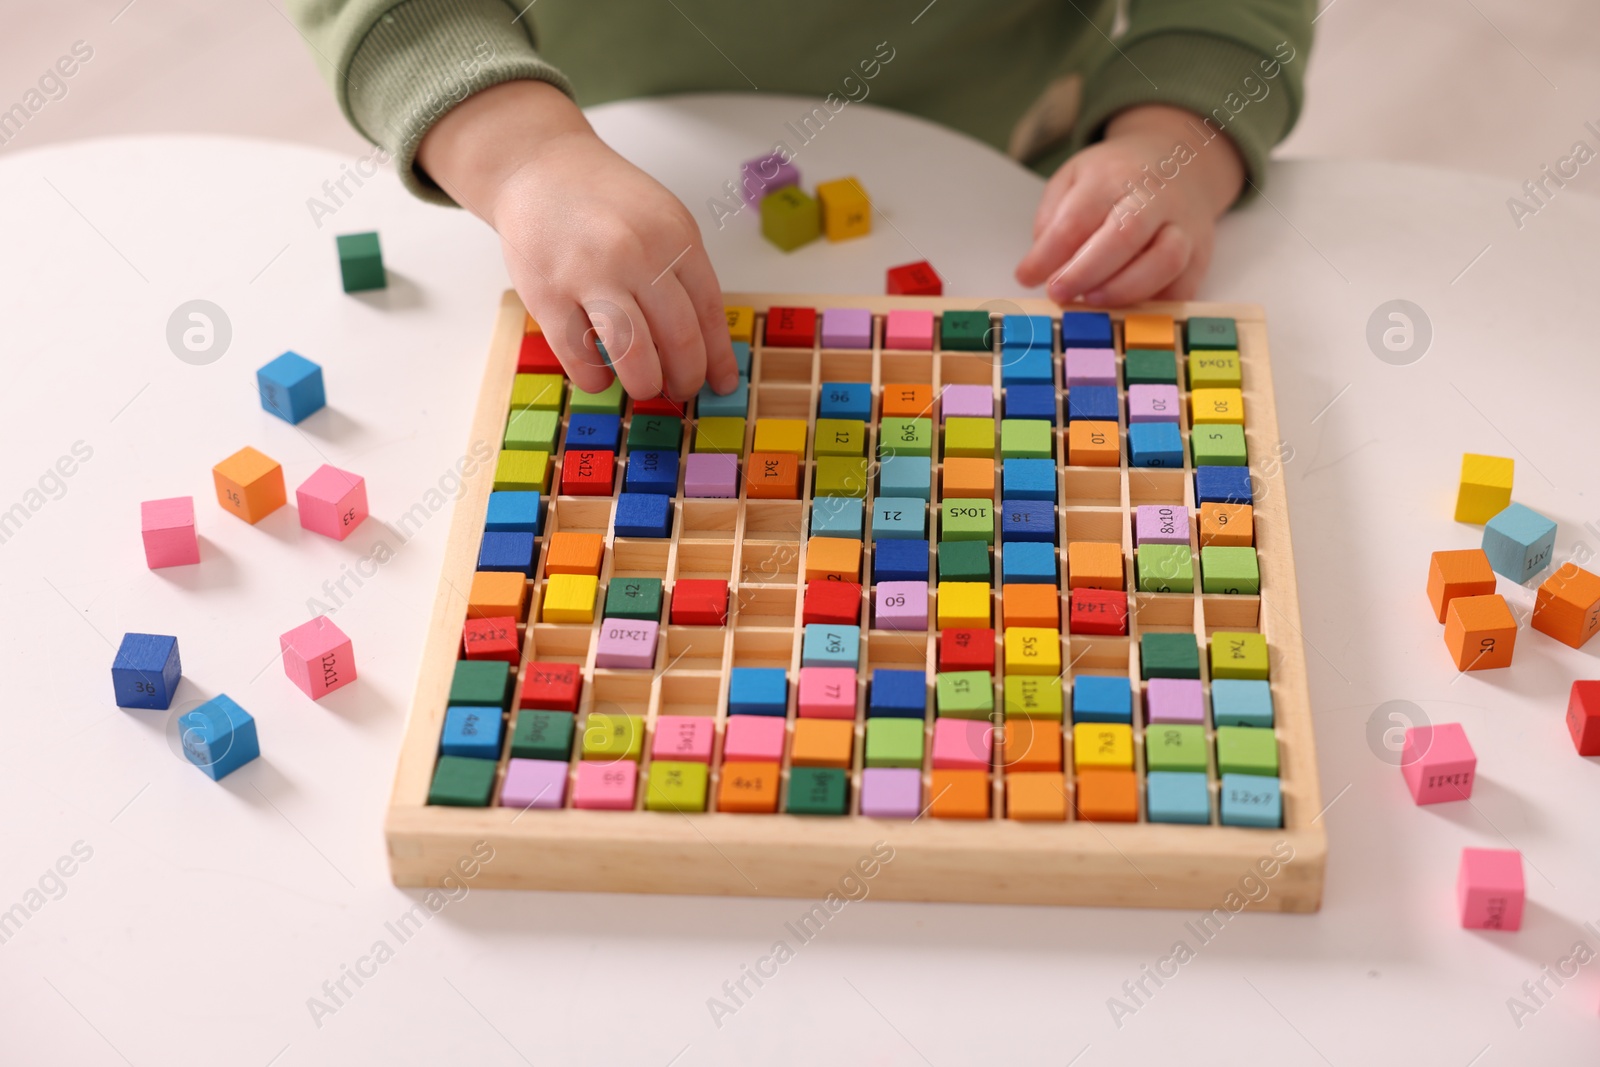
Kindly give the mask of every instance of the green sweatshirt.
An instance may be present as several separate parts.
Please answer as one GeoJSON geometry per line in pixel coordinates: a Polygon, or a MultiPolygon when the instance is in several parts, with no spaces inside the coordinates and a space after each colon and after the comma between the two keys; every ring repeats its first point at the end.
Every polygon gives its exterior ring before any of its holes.
{"type": "MultiPolygon", "coordinates": [[[[1097,137],[1116,112],[1141,103],[1173,104],[1207,118],[1192,147],[1221,130],[1238,146],[1257,185],[1270,150],[1292,128],[1301,104],[1314,0],[1130,0],[1126,27],[1115,26],[1117,0],[817,0],[782,5],[739,0],[289,0],[288,7],[356,130],[394,156],[407,186],[429,201],[451,201],[415,164],[416,146],[437,118],[470,94],[506,81],[531,78],[555,85],[585,106],[619,99],[695,91],[753,91],[802,94],[819,98],[814,122],[824,123],[851,103],[865,101],[922,116],[974,136],[1046,174],[1097,137]]],[[[752,157],[773,146],[752,146],[752,157]]]]}

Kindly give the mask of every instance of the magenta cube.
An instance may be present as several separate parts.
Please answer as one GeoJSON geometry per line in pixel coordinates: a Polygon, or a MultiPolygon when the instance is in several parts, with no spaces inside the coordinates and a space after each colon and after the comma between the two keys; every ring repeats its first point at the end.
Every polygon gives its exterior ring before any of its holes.
{"type": "Polygon", "coordinates": [[[798,715],[810,718],[854,719],[856,704],[856,671],[848,667],[801,667],[798,687],[798,715]]]}
{"type": "Polygon", "coordinates": [[[152,569],[199,563],[199,553],[192,496],[182,496],[141,502],[142,539],[148,567],[152,569]]]}
{"type": "Polygon", "coordinates": [[[926,631],[928,623],[928,585],[921,581],[888,581],[878,583],[874,591],[875,605],[874,621],[876,628],[884,630],[915,631],[926,631]]]}
{"type": "Polygon", "coordinates": [[[1118,382],[1116,357],[1113,349],[1095,349],[1069,348],[1064,351],[1064,367],[1068,386],[1116,386],[1118,382]]]}
{"type": "Polygon", "coordinates": [[[327,616],[319,616],[281,635],[280,648],[286,674],[311,699],[316,700],[354,681],[357,677],[352,642],[327,616]]]}
{"type": "Polygon", "coordinates": [[[684,495],[688,497],[707,498],[735,498],[738,494],[738,457],[731,454],[693,453],[687,456],[685,467],[684,495]]]}
{"type": "Polygon", "coordinates": [[[1402,773],[1417,805],[1466,799],[1471,796],[1476,764],[1475,754],[1461,725],[1456,722],[1408,728],[1405,733],[1402,755],[1402,773]]]}
{"type": "Polygon", "coordinates": [[[931,351],[934,346],[934,315],[932,311],[910,310],[894,310],[886,314],[883,348],[890,349],[916,351],[931,351]]]}
{"type": "Polygon", "coordinates": [[[994,416],[994,393],[990,385],[952,384],[944,387],[941,392],[942,418],[965,417],[989,418],[994,416]]]}
{"type": "Polygon", "coordinates": [[[596,668],[651,669],[654,665],[659,623],[654,620],[605,619],[602,624],[596,648],[596,668]]]}
{"type": "Polygon", "coordinates": [[[369,515],[364,478],[324,463],[295,490],[300,522],[303,528],[342,541],[369,515]]]}
{"type": "Polygon", "coordinates": [[[614,762],[584,761],[579,763],[573,791],[574,807],[582,809],[607,810],[631,810],[634,806],[638,774],[637,764],[630,760],[619,760],[614,762]]]}
{"type": "Polygon", "coordinates": [[[1202,684],[1199,679],[1153,678],[1146,683],[1145,700],[1146,722],[1152,724],[1183,724],[1204,725],[1205,720],[1202,684]]]}
{"type": "Polygon", "coordinates": [[[780,188],[798,185],[800,180],[799,172],[792,162],[785,162],[782,153],[775,152],[768,155],[747,161],[741,167],[741,186],[743,198],[747,205],[755,206],[767,194],[780,188]]]}
{"type": "Polygon", "coordinates": [[[1138,384],[1128,387],[1129,423],[1179,422],[1180,400],[1177,386],[1164,384],[1138,384]]]}
{"type": "Polygon", "coordinates": [[[778,716],[760,715],[730,715],[727,720],[724,739],[723,762],[779,762],[782,758],[786,737],[786,719],[778,716]]]}
{"type": "Polygon", "coordinates": [[[1188,509],[1182,505],[1138,505],[1135,512],[1134,534],[1136,545],[1157,544],[1186,545],[1190,544],[1190,522],[1188,509]]]}
{"type": "Polygon", "coordinates": [[[715,720],[711,717],[671,715],[661,715],[656,722],[651,754],[654,760],[710,763],[715,739],[715,720]]]}
{"type": "Polygon", "coordinates": [[[509,761],[500,796],[500,804],[504,807],[550,809],[561,808],[564,804],[568,772],[568,763],[561,761],[514,758],[509,761]]]}
{"type": "Polygon", "coordinates": [[[868,817],[914,819],[921,813],[921,772],[912,768],[865,768],[862,773],[860,797],[861,814],[868,817]]]}
{"type": "Polygon", "coordinates": [[[823,310],[821,332],[822,348],[870,350],[872,346],[872,313],[866,309],[829,308],[823,310]]]}
{"type": "Polygon", "coordinates": [[[1520,929],[1525,901],[1525,887],[1520,852],[1513,849],[1491,849],[1463,848],[1457,884],[1457,901],[1463,927],[1470,929],[1490,929],[1514,931],[1520,929]]]}
{"type": "Polygon", "coordinates": [[[970,720],[945,717],[935,720],[931,757],[933,769],[969,769],[986,770],[991,766],[993,746],[994,725],[986,720],[970,720]]]}

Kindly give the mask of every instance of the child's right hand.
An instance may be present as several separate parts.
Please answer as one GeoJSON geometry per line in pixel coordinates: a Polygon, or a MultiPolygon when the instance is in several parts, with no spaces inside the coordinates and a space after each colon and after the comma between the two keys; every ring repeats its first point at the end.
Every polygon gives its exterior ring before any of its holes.
{"type": "Polygon", "coordinates": [[[573,384],[589,392],[601,391],[613,378],[592,342],[597,332],[623,386],[633,398],[689,399],[708,381],[715,392],[726,393],[736,387],[738,371],[727,330],[722,293],[693,218],[681,201],[598,139],[578,108],[557,88],[537,81],[513,81],[479,92],[452,109],[431,128],[418,148],[417,162],[455,201],[490,223],[502,239],[505,261],[517,291],[544,331],[573,384]]]}

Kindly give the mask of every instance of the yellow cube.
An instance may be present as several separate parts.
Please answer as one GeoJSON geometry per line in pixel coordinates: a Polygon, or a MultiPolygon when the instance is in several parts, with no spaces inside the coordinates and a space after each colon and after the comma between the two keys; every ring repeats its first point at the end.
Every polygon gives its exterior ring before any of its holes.
{"type": "Polygon", "coordinates": [[[1008,627],[1004,633],[1004,662],[1007,675],[1043,675],[1054,676],[1061,674],[1060,632],[1054,629],[1035,627],[1008,627]]]}
{"type": "Polygon", "coordinates": [[[1222,387],[1239,388],[1242,383],[1242,370],[1239,352],[1230,350],[1205,350],[1192,352],[1188,357],[1187,364],[1190,389],[1222,387]]]}
{"type": "Polygon", "coordinates": [[[1073,727],[1074,764],[1076,768],[1108,768],[1133,769],[1133,739],[1131,726],[1120,723],[1077,723],[1073,727]]]}
{"type": "Polygon", "coordinates": [[[550,481],[550,458],[548,453],[540,450],[526,450],[508,449],[500,452],[497,460],[493,488],[497,491],[536,491],[548,494],[550,481]]]}
{"type": "Polygon", "coordinates": [[[867,235],[871,229],[871,204],[859,181],[852,176],[818,184],[816,192],[821,209],[823,231],[831,242],[867,235]]]}
{"type": "Polygon", "coordinates": [[[582,759],[608,760],[625,759],[635,761],[640,759],[645,730],[643,716],[614,713],[592,712],[587,718],[582,737],[582,759]]]}
{"type": "Polygon", "coordinates": [[[753,337],[755,311],[752,307],[725,307],[725,314],[731,340],[751,344],[753,337]]]}
{"type": "Polygon", "coordinates": [[[1455,512],[1455,521],[1482,525],[1511,504],[1514,467],[1514,460],[1507,458],[1468,453],[1463,455],[1459,489],[1455,512]]]}
{"type": "Polygon", "coordinates": [[[1191,390],[1191,423],[1196,424],[1244,424],[1242,391],[1236,388],[1203,388],[1191,390]]]}
{"type": "Polygon", "coordinates": [[[937,586],[937,624],[939,629],[956,628],[988,628],[990,624],[991,585],[987,582],[954,582],[940,581],[937,586]]]}
{"type": "Polygon", "coordinates": [[[598,585],[598,577],[591,574],[553,574],[546,579],[542,607],[542,621],[549,623],[589,624],[593,622],[598,585]]]}
{"type": "Polygon", "coordinates": [[[697,418],[693,451],[699,453],[717,453],[742,455],[746,421],[743,417],[729,416],[716,416],[697,418]]]}
{"type": "Polygon", "coordinates": [[[1063,720],[1064,704],[1062,688],[1059,678],[1045,678],[1037,676],[1016,675],[1008,673],[1003,682],[1004,713],[1007,718],[1016,717],[1034,719],[1063,720]]]}
{"type": "Polygon", "coordinates": [[[763,418],[756,421],[753,451],[763,453],[777,453],[793,455],[798,458],[805,458],[808,423],[802,419],[783,419],[763,418]]]}
{"type": "Polygon", "coordinates": [[[513,410],[528,409],[560,412],[563,400],[565,379],[559,374],[516,374],[514,378],[510,407],[513,410]]]}

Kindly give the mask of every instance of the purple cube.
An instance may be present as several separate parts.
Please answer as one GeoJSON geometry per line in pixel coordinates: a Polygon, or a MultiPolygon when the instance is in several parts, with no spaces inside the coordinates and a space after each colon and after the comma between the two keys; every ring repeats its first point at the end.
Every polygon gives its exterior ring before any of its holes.
{"type": "Polygon", "coordinates": [[[963,385],[946,385],[941,392],[942,418],[965,417],[989,418],[994,416],[994,392],[989,385],[963,385]]]}
{"type": "Polygon", "coordinates": [[[785,162],[781,153],[775,152],[768,155],[747,161],[742,165],[741,172],[742,197],[747,205],[756,206],[765,195],[780,188],[798,185],[800,180],[798,169],[790,162],[785,162]]]}
{"type": "Polygon", "coordinates": [[[1064,354],[1065,372],[1068,386],[1091,385],[1116,386],[1118,382],[1115,352],[1111,349],[1068,348],[1064,354]]]}
{"type": "Polygon", "coordinates": [[[658,622],[650,620],[604,619],[598,640],[595,665],[600,668],[649,669],[653,667],[658,634],[658,622]]]}
{"type": "Polygon", "coordinates": [[[913,768],[868,768],[863,770],[860,798],[862,815],[869,817],[915,819],[921,812],[921,771],[913,768]]]}
{"type": "Polygon", "coordinates": [[[684,495],[688,497],[707,498],[735,498],[738,494],[738,457],[732,454],[714,453],[693,453],[688,456],[685,467],[684,495]]]}
{"type": "Polygon", "coordinates": [[[823,310],[822,317],[821,335],[823,348],[870,350],[872,346],[872,315],[868,309],[852,309],[830,308],[823,310]]]}
{"type": "Polygon", "coordinates": [[[1135,545],[1157,544],[1188,545],[1190,541],[1190,524],[1188,511],[1182,504],[1167,505],[1138,505],[1135,514],[1135,545]]]}
{"type": "Polygon", "coordinates": [[[1165,678],[1152,678],[1146,684],[1145,702],[1147,723],[1186,724],[1203,725],[1205,720],[1202,685],[1198,679],[1165,678]]]}
{"type": "Polygon", "coordinates": [[[928,622],[928,588],[925,581],[888,581],[878,583],[875,588],[875,627],[882,630],[926,631],[928,622]]]}
{"type": "Polygon", "coordinates": [[[556,809],[563,807],[568,777],[568,763],[560,761],[513,758],[509,762],[500,797],[501,807],[556,809]]]}
{"type": "Polygon", "coordinates": [[[1127,389],[1130,423],[1179,422],[1180,400],[1177,386],[1165,384],[1134,384],[1127,389]]]}

